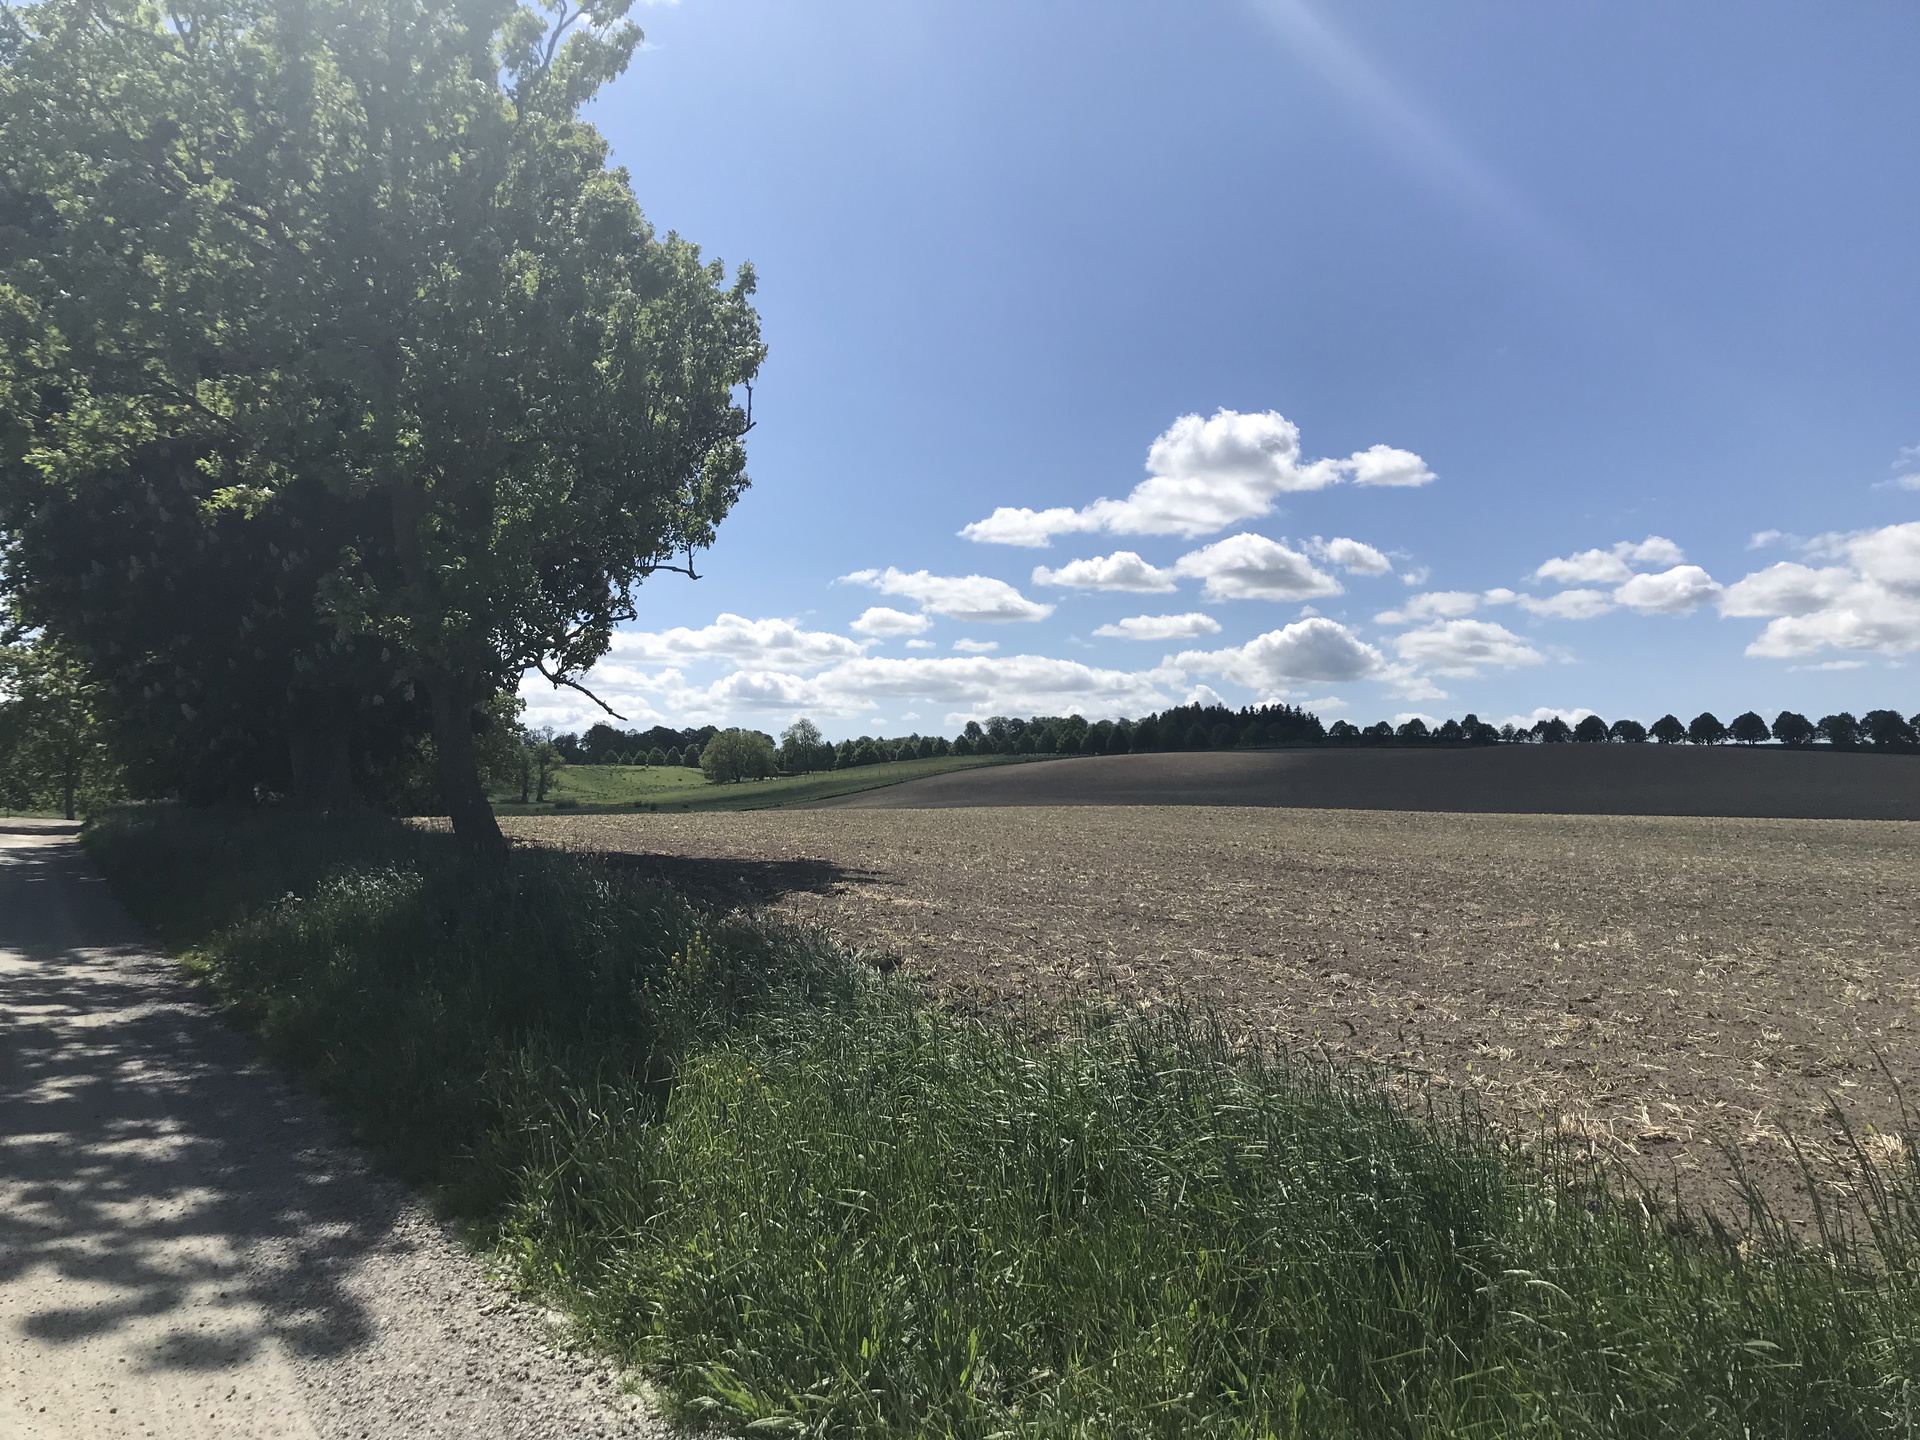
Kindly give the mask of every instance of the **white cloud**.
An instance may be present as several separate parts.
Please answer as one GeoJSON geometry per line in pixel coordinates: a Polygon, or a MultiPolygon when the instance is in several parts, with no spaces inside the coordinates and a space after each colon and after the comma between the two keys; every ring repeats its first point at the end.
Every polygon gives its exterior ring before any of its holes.
{"type": "Polygon", "coordinates": [[[953,642],[952,649],[968,654],[988,654],[999,650],[999,641],[981,641],[970,638],[962,638],[953,642]]]}
{"type": "Polygon", "coordinates": [[[1203,684],[1198,684],[1191,688],[1183,700],[1184,705],[1206,707],[1227,705],[1225,701],[1212,687],[1203,684]]]}
{"type": "Polygon", "coordinates": [[[1269,691],[1289,681],[1344,682],[1367,678],[1380,672],[1386,663],[1380,652],[1354,635],[1347,627],[1327,618],[1317,617],[1298,621],[1256,637],[1242,646],[1208,652],[1183,652],[1172,662],[1181,669],[1203,674],[1219,674],[1255,690],[1269,691]]]}
{"type": "Polygon", "coordinates": [[[1414,719],[1419,719],[1430,728],[1436,727],[1443,723],[1439,718],[1426,713],[1409,711],[1396,713],[1391,719],[1391,723],[1396,727],[1407,723],[1414,719]]]}
{"type": "Polygon", "coordinates": [[[889,637],[920,634],[932,625],[932,619],[925,615],[914,615],[887,607],[870,607],[852,622],[850,628],[860,633],[878,637],[889,637]]]}
{"type": "MultiPolygon", "coordinates": [[[[1090,506],[1085,512],[1062,506],[1037,511],[1023,507],[997,507],[986,519],[968,524],[957,534],[976,543],[1006,544],[1032,548],[1048,548],[1054,534],[1096,532],[1105,528],[1090,506]]],[[[1115,502],[1102,501],[1095,503],[1110,505],[1115,502]]]]}
{"type": "Polygon", "coordinates": [[[1464,619],[1439,622],[1395,637],[1393,646],[1402,659],[1445,675],[1470,676],[1486,665],[1508,668],[1542,663],[1544,657],[1520,637],[1494,622],[1464,619]]]}
{"type": "Polygon", "coordinates": [[[1544,599],[1525,596],[1516,597],[1518,605],[1531,613],[1551,618],[1578,620],[1593,618],[1614,609],[1614,601],[1603,591],[1583,588],[1563,591],[1544,599]]]}
{"type": "Polygon", "coordinates": [[[1686,558],[1679,546],[1664,537],[1651,535],[1639,542],[1620,541],[1607,550],[1594,549],[1545,562],[1536,569],[1532,578],[1573,586],[1600,584],[1616,585],[1627,581],[1637,567],[1655,565],[1677,566],[1686,558]]]}
{"type": "Polygon", "coordinates": [[[1174,615],[1145,615],[1125,618],[1113,623],[1100,626],[1093,633],[1101,637],[1149,641],[1162,641],[1218,633],[1221,629],[1220,623],[1200,611],[1174,615]]]}
{"type": "Polygon", "coordinates": [[[1150,447],[1147,462],[1149,478],[1136,486],[1125,500],[1099,499],[1083,509],[1001,507],[958,533],[976,542],[1045,547],[1053,534],[1097,531],[1194,537],[1270,513],[1278,495],[1348,482],[1369,486],[1418,486],[1435,478],[1417,454],[1376,444],[1343,460],[1323,459],[1303,464],[1297,427],[1278,412],[1245,413],[1222,409],[1206,419],[1195,413],[1179,417],[1150,447]]]}
{"type": "MultiPolygon", "coordinates": [[[[648,673],[604,664],[589,673],[585,682],[633,723],[723,723],[780,714],[873,717],[884,703],[953,711],[962,719],[1000,713],[1021,715],[1079,713],[1093,717],[1143,714],[1170,703],[1166,687],[1181,681],[1180,672],[1162,667],[1143,671],[1102,669],[1077,662],[1030,655],[868,658],[847,661],[814,675],[745,669],[706,685],[690,684],[677,668],[648,673]]],[[[530,722],[580,729],[605,715],[572,691],[554,691],[536,675],[522,685],[530,722]]]]}
{"type": "Polygon", "coordinates": [[[1723,615],[1774,618],[1747,648],[1749,656],[1800,659],[1828,649],[1898,655],[1920,650],[1920,521],[1868,531],[1822,535],[1805,544],[1810,555],[1844,562],[1818,569],[1786,561],[1749,575],[1726,589],[1719,599],[1723,615]]]}
{"type": "Polygon", "coordinates": [[[1161,687],[1176,677],[1165,671],[1130,672],[1096,668],[1078,662],[1031,655],[983,657],[871,658],[850,662],[821,674],[813,681],[820,699],[847,712],[867,708],[880,698],[894,698],[978,716],[1000,713],[1021,715],[1077,713],[1099,715],[1139,714],[1165,706],[1168,697],[1161,687]]]}
{"type": "Polygon", "coordinates": [[[1615,553],[1635,566],[1677,566],[1685,561],[1685,554],[1678,545],[1664,537],[1650,535],[1639,543],[1619,542],[1614,548],[1615,553]]]}
{"type": "Polygon", "coordinates": [[[1132,551],[1119,551],[1107,556],[1075,560],[1055,570],[1037,566],[1032,575],[1033,584],[1087,589],[1157,593],[1169,592],[1176,588],[1173,571],[1155,567],[1132,551]]]}
{"type": "Polygon", "coordinates": [[[681,627],[662,632],[615,632],[609,653],[617,662],[654,662],[722,657],[744,668],[761,667],[801,672],[865,654],[866,644],[836,634],[801,630],[794,622],[782,619],[751,620],[725,612],[711,624],[698,630],[681,627]]]}
{"type": "Polygon", "coordinates": [[[1381,671],[1378,678],[1385,683],[1401,698],[1414,701],[1427,701],[1447,699],[1450,694],[1428,675],[1411,665],[1391,664],[1381,671]]]}
{"type": "Polygon", "coordinates": [[[1662,572],[1635,576],[1613,592],[1614,601],[1646,613],[1685,614],[1720,595],[1722,588],[1704,569],[1695,565],[1679,565],[1662,572]]]}
{"type": "Polygon", "coordinates": [[[1781,562],[1753,573],[1727,587],[1718,602],[1722,615],[1737,617],[1798,616],[1817,612],[1842,599],[1859,580],[1852,568],[1839,566],[1816,569],[1793,562],[1781,562]]]}
{"type": "Polygon", "coordinates": [[[1324,562],[1338,566],[1350,574],[1377,575],[1390,573],[1393,567],[1387,556],[1376,548],[1353,539],[1342,537],[1325,540],[1315,535],[1306,545],[1308,552],[1324,562]]]}
{"type": "Polygon", "coordinates": [[[1043,620],[1056,607],[1027,599],[1016,588],[1000,580],[978,575],[959,577],[935,576],[924,570],[908,574],[890,566],[884,571],[868,569],[841,577],[842,581],[870,586],[884,593],[914,599],[930,612],[970,623],[1003,623],[1043,620]]]}
{"type": "Polygon", "coordinates": [[[1626,581],[1633,573],[1626,561],[1609,550],[1592,549],[1569,556],[1546,561],[1537,568],[1532,578],[1556,583],[1576,585],[1597,583],[1616,584],[1626,581]]]}
{"type": "Polygon", "coordinates": [[[1343,593],[1340,583],[1317,569],[1307,557],[1265,537],[1244,532],[1182,556],[1173,567],[1178,575],[1205,579],[1205,596],[1214,600],[1247,599],[1299,600],[1343,593]]]}
{"type": "Polygon", "coordinates": [[[906,649],[927,650],[937,648],[932,641],[921,639],[910,639],[905,642],[906,649]]]}
{"type": "Polygon", "coordinates": [[[1458,618],[1471,613],[1481,601],[1476,592],[1442,591],[1414,595],[1397,608],[1376,614],[1373,618],[1377,624],[1393,626],[1417,624],[1433,618],[1458,618]]]}

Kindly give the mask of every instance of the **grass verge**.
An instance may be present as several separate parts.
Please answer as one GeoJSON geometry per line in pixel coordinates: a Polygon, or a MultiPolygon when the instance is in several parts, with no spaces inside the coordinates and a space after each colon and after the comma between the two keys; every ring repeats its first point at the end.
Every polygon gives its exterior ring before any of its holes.
{"type": "Polygon", "coordinates": [[[681,768],[602,765],[567,766],[557,771],[548,802],[521,804],[504,796],[495,796],[495,809],[502,815],[625,812],[637,809],[694,812],[770,809],[861,792],[958,770],[1059,758],[1055,756],[1017,756],[947,757],[888,762],[843,770],[726,784],[710,783],[700,771],[681,768]]]}
{"type": "Polygon", "coordinates": [[[1469,1114],[1410,1113],[1367,1079],[1235,1050],[1198,1019],[1086,1015],[1045,1032],[943,1015],[821,937],[711,914],[600,860],[532,851],[476,862],[443,837],[391,824],[137,811],[96,820],[89,841],[121,897],[170,945],[184,952],[274,1055],[329,1092],[368,1144],[463,1213],[594,1341],[650,1369],[683,1412],[746,1433],[866,1436],[1854,1436],[1911,1434],[1920,1364],[1920,1222],[1913,1155],[1822,1211],[1823,1249],[1798,1246],[1758,1203],[1742,1237],[1668,1211],[1488,1131],[1469,1114]]]}

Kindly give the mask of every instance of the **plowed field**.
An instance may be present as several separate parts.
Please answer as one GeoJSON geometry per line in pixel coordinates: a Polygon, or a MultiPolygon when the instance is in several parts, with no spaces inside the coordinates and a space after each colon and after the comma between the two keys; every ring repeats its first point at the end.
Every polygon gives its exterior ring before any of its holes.
{"type": "Polygon", "coordinates": [[[1047,808],[791,811],[720,815],[541,818],[507,822],[515,834],[539,842],[620,854],[725,902],[762,903],[898,958],[928,987],[955,1004],[996,1011],[1102,993],[1132,1007],[1204,1002],[1242,1031],[1349,1060],[1386,1063],[1447,1090],[1470,1092],[1524,1126],[1556,1121],[1702,1187],[1716,1171],[1716,1139],[1738,1144],[1761,1176],[1779,1183],[1790,1168],[1782,1128],[1809,1142],[1823,1167],[1841,1148],[1826,1108],[1836,1098],[1861,1126],[1889,1127],[1898,1111],[1887,1073],[1910,1081],[1920,1056],[1920,823],[1463,814],[1164,806],[1047,808]]]}

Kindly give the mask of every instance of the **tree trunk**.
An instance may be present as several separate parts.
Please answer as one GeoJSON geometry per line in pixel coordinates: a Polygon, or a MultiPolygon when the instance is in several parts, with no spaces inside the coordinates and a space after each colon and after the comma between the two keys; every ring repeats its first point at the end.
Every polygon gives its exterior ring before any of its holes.
{"type": "Polygon", "coordinates": [[[360,800],[353,783],[348,727],[327,714],[310,712],[290,722],[288,736],[293,804],[300,809],[334,813],[348,812],[360,808],[360,800]]]}
{"type": "Polygon", "coordinates": [[[442,798],[457,838],[479,849],[504,849],[506,844],[481,783],[473,726],[475,703],[472,686],[459,677],[439,675],[430,677],[426,684],[431,704],[437,775],[442,798]]]}
{"type": "Polygon", "coordinates": [[[76,768],[70,756],[63,772],[64,818],[71,822],[77,818],[76,807],[76,768]]]}

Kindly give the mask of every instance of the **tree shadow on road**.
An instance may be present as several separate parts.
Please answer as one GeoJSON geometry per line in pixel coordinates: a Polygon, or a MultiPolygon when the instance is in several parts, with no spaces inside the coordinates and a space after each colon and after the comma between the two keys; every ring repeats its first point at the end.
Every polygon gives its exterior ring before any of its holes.
{"type": "Polygon", "coordinates": [[[261,1067],[247,1042],[220,1022],[173,964],[149,952],[71,842],[0,848],[0,1285],[10,1329],[45,1344],[79,1344],[120,1331],[151,1371],[229,1368],[275,1337],[298,1354],[332,1356],[368,1343],[370,1319],[344,1284],[362,1265],[378,1264],[406,1198],[399,1185],[371,1174],[343,1148],[317,1104],[288,1090],[261,1067]]]}

